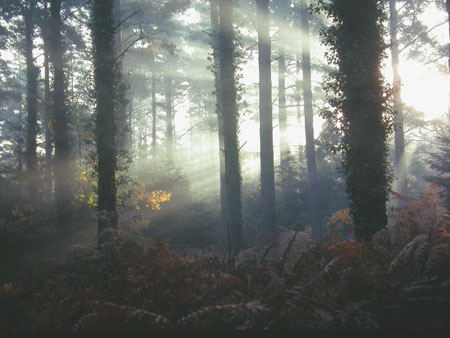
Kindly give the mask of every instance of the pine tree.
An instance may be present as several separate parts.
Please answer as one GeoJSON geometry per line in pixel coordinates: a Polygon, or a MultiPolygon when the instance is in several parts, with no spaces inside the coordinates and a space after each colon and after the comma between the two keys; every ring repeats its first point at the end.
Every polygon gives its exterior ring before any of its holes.
{"type": "Polygon", "coordinates": [[[320,240],[322,236],[322,232],[318,207],[317,172],[314,132],[313,118],[313,105],[311,77],[311,65],[309,31],[309,13],[306,7],[307,3],[303,0],[300,12],[300,18],[302,33],[302,62],[303,84],[303,92],[305,124],[306,146],[306,155],[307,167],[308,185],[309,207],[311,226],[312,236],[314,240],[320,240]]]}
{"type": "Polygon", "coordinates": [[[225,169],[224,142],[222,95],[220,84],[220,52],[219,45],[220,43],[218,34],[220,29],[218,7],[218,0],[210,0],[210,9],[211,31],[211,45],[213,49],[213,57],[214,67],[215,83],[216,105],[216,110],[218,125],[219,151],[220,188],[221,208],[222,221],[225,223],[227,206],[226,203],[225,169]]]}
{"type": "Polygon", "coordinates": [[[62,0],[51,0],[51,5],[50,9],[51,13],[50,30],[49,36],[51,61],[54,69],[54,80],[53,87],[54,99],[53,103],[54,123],[55,161],[54,171],[55,173],[55,200],[57,208],[57,221],[63,228],[70,223],[71,212],[70,208],[71,198],[71,176],[70,155],[71,151],[70,147],[68,121],[68,116],[66,104],[66,99],[64,73],[63,48],[61,32],[62,23],[61,16],[61,8],[62,0]]]}
{"type": "Polygon", "coordinates": [[[226,198],[227,203],[226,220],[229,254],[236,255],[244,246],[242,218],[241,189],[241,176],[239,158],[239,148],[237,131],[238,125],[238,118],[237,95],[235,74],[236,70],[234,62],[234,32],[232,19],[233,17],[233,0],[221,0],[219,3],[219,32],[218,36],[219,44],[219,66],[220,88],[222,99],[222,109],[224,138],[225,174],[226,198]]]}
{"type": "Polygon", "coordinates": [[[271,70],[271,49],[269,17],[269,0],[257,0],[257,16],[258,38],[258,48],[259,54],[258,58],[259,66],[259,88],[260,122],[260,150],[261,172],[261,189],[262,227],[264,230],[274,231],[276,227],[275,200],[274,167],[273,137],[272,116],[272,93],[271,70]]]}
{"type": "Polygon", "coordinates": [[[397,37],[398,29],[398,15],[396,7],[396,0],[389,0],[390,22],[391,51],[392,57],[392,66],[394,78],[393,85],[394,108],[395,114],[395,163],[396,175],[398,180],[397,187],[397,192],[402,195],[407,195],[407,173],[405,151],[405,145],[403,123],[403,106],[401,94],[401,79],[399,73],[399,46],[397,37]]]}
{"type": "Polygon", "coordinates": [[[38,108],[38,79],[39,69],[35,64],[35,60],[33,55],[36,20],[36,0],[31,0],[28,4],[22,7],[22,12],[25,23],[25,54],[27,70],[27,93],[26,97],[27,103],[27,122],[26,155],[26,161],[29,189],[29,194],[31,198],[35,198],[37,194],[37,172],[38,168],[37,153],[37,140],[38,126],[37,122],[38,108]]]}
{"type": "Polygon", "coordinates": [[[116,185],[115,176],[117,164],[116,153],[115,97],[116,86],[115,81],[116,77],[115,72],[115,39],[114,0],[92,1],[92,26],[95,85],[96,107],[96,127],[95,131],[96,137],[98,164],[98,224],[99,242],[101,242],[101,233],[108,228],[115,228],[117,225],[116,198],[116,185]]]}
{"type": "MultiPolygon", "coordinates": [[[[449,21],[449,38],[450,36],[450,0],[446,0],[445,4],[446,6],[446,10],[448,15],[449,21]]],[[[448,70],[450,74],[450,45],[449,43],[448,50],[448,70]]]]}

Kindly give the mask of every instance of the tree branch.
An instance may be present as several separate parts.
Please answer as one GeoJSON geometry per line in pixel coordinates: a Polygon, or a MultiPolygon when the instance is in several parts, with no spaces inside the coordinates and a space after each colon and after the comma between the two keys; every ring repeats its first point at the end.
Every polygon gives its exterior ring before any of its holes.
{"type": "MultiPolygon", "coordinates": [[[[399,49],[399,53],[403,52],[403,51],[409,47],[420,38],[421,35],[420,34],[418,35],[403,47],[404,48],[399,49]]],[[[448,22],[448,19],[444,21],[435,25],[426,31],[425,30],[425,34],[427,34],[433,30],[448,22]]]]}

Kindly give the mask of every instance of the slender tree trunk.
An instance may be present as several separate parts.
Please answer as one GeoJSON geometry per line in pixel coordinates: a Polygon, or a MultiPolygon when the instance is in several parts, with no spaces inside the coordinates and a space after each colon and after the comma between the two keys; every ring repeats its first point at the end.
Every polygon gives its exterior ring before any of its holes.
{"type": "Polygon", "coordinates": [[[61,8],[62,0],[51,0],[51,30],[50,35],[51,47],[51,59],[54,70],[54,130],[55,152],[55,198],[57,210],[58,223],[63,227],[63,232],[70,222],[71,212],[70,208],[71,198],[71,167],[69,162],[70,158],[70,148],[66,102],[64,74],[63,47],[61,33],[61,8]]]}
{"type": "Polygon", "coordinates": [[[296,111],[297,121],[300,122],[301,120],[301,83],[299,75],[301,66],[300,57],[297,53],[296,58],[296,80],[295,84],[296,96],[295,94],[296,102],[296,111]]]}
{"type": "Polygon", "coordinates": [[[234,33],[232,20],[233,6],[233,0],[221,0],[219,3],[219,17],[220,27],[218,36],[220,44],[219,65],[220,89],[222,97],[222,108],[224,140],[225,166],[225,178],[227,209],[226,220],[229,254],[236,255],[244,247],[242,217],[241,190],[241,176],[239,158],[239,148],[237,131],[238,125],[238,115],[236,82],[235,75],[236,71],[234,63],[234,33]]]}
{"type": "Polygon", "coordinates": [[[286,136],[287,128],[286,103],[286,65],[285,52],[284,47],[280,47],[279,51],[278,70],[278,79],[279,111],[280,151],[280,165],[282,174],[286,165],[286,161],[289,151],[288,152],[287,134],[286,136]]]}
{"type": "MultiPolygon", "coordinates": [[[[117,148],[123,150],[128,150],[130,146],[129,133],[130,133],[127,113],[126,94],[127,96],[123,75],[123,54],[122,56],[123,48],[123,29],[121,25],[115,29],[115,48],[116,58],[115,67],[117,68],[116,77],[116,89],[115,118],[117,122],[117,148]]],[[[114,4],[115,22],[118,23],[121,21],[121,0],[114,0],[114,4]]]]}
{"type": "Polygon", "coordinates": [[[52,129],[51,109],[50,86],[50,77],[49,56],[48,47],[45,47],[44,54],[44,72],[45,76],[44,81],[44,99],[45,103],[44,120],[45,149],[45,156],[47,164],[48,169],[50,168],[51,164],[53,150],[52,129]]]}
{"type": "MultiPolygon", "coordinates": [[[[52,123],[51,87],[50,86],[50,44],[49,37],[50,31],[47,21],[42,28],[43,32],[44,52],[44,107],[45,105],[44,114],[44,124],[45,146],[45,154],[47,170],[51,172],[51,163],[53,150],[52,123]]],[[[47,12],[47,3],[45,3],[45,9],[47,12]]]]}
{"type": "Polygon", "coordinates": [[[116,140],[115,107],[115,83],[116,77],[114,73],[115,65],[115,52],[114,39],[115,33],[114,26],[115,22],[114,17],[114,0],[92,1],[93,22],[92,26],[93,30],[94,62],[95,88],[96,100],[97,104],[96,109],[96,138],[98,162],[98,208],[99,214],[98,221],[99,243],[100,245],[102,238],[100,235],[106,228],[115,228],[117,224],[116,199],[116,184],[115,180],[116,166],[116,140]]]}
{"type": "Polygon", "coordinates": [[[257,0],[257,15],[259,63],[259,80],[260,128],[261,191],[262,221],[262,228],[266,230],[275,231],[276,227],[275,200],[274,165],[272,115],[272,93],[271,70],[271,44],[269,30],[269,17],[268,0],[257,0]]]}
{"type": "Polygon", "coordinates": [[[22,180],[23,168],[23,164],[22,147],[22,141],[20,137],[19,137],[17,145],[17,149],[18,159],[17,167],[18,175],[20,179],[20,183],[22,180]]]}
{"type": "Polygon", "coordinates": [[[397,37],[398,27],[398,14],[395,6],[396,2],[395,0],[389,0],[390,18],[390,26],[391,48],[393,75],[393,89],[395,117],[395,167],[397,179],[397,192],[404,196],[407,194],[407,173],[405,153],[405,147],[403,123],[403,105],[401,95],[401,79],[399,73],[399,50],[397,37]]]}
{"type": "MultiPolygon", "coordinates": [[[[450,37],[450,0],[446,0],[446,8],[449,20],[449,39],[450,37]]],[[[450,45],[449,43],[448,52],[448,69],[450,73],[450,45]]]]}
{"type": "Polygon", "coordinates": [[[156,109],[156,87],[155,89],[156,83],[155,74],[156,73],[152,72],[152,158],[155,159],[156,155],[156,148],[157,144],[156,135],[157,112],[156,109]]]}
{"type": "Polygon", "coordinates": [[[167,152],[170,159],[173,154],[173,125],[172,92],[172,79],[166,74],[164,78],[165,82],[166,107],[166,144],[167,152]]]}
{"type": "Polygon", "coordinates": [[[315,146],[313,120],[313,106],[311,84],[311,71],[310,52],[309,29],[309,13],[306,7],[306,1],[302,2],[301,15],[301,29],[303,38],[302,41],[302,61],[303,83],[304,108],[305,116],[306,155],[307,165],[308,184],[309,206],[312,236],[313,240],[320,240],[322,236],[322,232],[318,205],[317,186],[317,172],[315,152],[315,146]]]}
{"type": "Polygon", "coordinates": [[[34,46],[33,41],[34,37],[36,2],[35,0],[30,0],[28,8],[24,9],[25,31],[25,52],[27,71],[27,121],[26,154],[26,162],[29,191],[29,195],[32,199],[36,198],[37,192],[37,172],[38,168],[37,155],[37,133],[38,127],[37,125],[38,101],[37,93],[39,68],[35,66],[33,54],[33,50],[34,46]]]}
{"type": "Polygon", "coordinates": [[[50,65],[49,46],[48,33],[44,33],[44,79],[44,103],[43,122],[44,126],[45,148],[45,184],[48,185],[47,192],[50,198],[52,192],[53,164],[52,165],[53,143],[53,137],[52,132],[53,128],[52,109],[51,99],[50,78],[50,65]]]}
{"type": "MultiPolygon", "coordinates": [[[[134,103],[133,88],[130,86],[128,93],[123,87],[122,92],[122,97],[116,99],[116,106],[119,105],[125,104],[124,113],[125,115],[121,116],[119,122],[116,114],[116,126],[118,126],[118,122],[122,123],[123,125],[121,138],[123,139],[123,146],[118,147],[118,151],[122,151],[123,155],[129,151],[133,154],[137,147],[137,143],[139,140],[139,130],[133,130],[133,118],[138,118],[134,116],[134,103]],[[126,101],[126,104],[123,102],[126,101]]],[[[122,81],[116,85],[124,87],[124,82],[122,81]]],[[[123,79],[122,75],[118,76],[123,79]]]]}
{"type": "MultiPolygon", "coordinates": [[[[297,121],[300,126],[301,122],[301,112],[302,94],[301,96],[302,88],[302,83],[300,80],[300,74],[301,64],[300,57],[301,59],[300,53],[296,53],[296,76],[295,89],[296,93],[295,97],[296,101],[296,113],[297,121]]],[[[303,146],[299,143],[298,150],[298,156],[299,162],[300,164],[304,160],[303,155],[303,146]]],[[[300,27],[301,29],[301,25],[299,25],[300,27]]]]}
{"type": "Polygon", "coordinates": [[[213,48],[213,53],[215,77],[216,110],[218,123],[219,153],[220,188],[221,208],[222,219],[225,224],[227,206],[226,205],[225,169],[224,142],[223,110],[222,103],[222,94],[220,86],[221,81],[220,78],[220,53],[219,46],[220,42],[218,37],[219,27],[218,0],[210,0],[210,6],[211,14],[210,12],[211,24],[211,44],[213,48]]]}

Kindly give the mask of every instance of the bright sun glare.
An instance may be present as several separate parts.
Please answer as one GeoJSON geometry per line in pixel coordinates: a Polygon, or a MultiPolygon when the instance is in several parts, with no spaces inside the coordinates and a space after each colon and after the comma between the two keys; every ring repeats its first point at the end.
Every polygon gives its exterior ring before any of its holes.
{"type": "Polygon", "coordinates": [[[426,121],[441,117],[447,110],[448,105],[449,83],[448,78],[431,67],[424,67],[413,61],[405,61],[400,67],[400,71],[402,75],[402,83],[403,81],[402,94],[404,103],[420,111],[424,112],[426,121]]]}

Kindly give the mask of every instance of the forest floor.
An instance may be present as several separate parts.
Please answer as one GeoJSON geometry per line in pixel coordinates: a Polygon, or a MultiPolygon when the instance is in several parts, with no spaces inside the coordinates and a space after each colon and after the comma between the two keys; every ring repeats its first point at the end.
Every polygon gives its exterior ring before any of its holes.
{"type": "Polygon", "coordinates": [[[393,227],[380,231],[368,243],[359,243],[341,236],[346,225],[340,222],[349,215],[343,213],[328,225],[329,233],[321,243],[312,243],[308,233],[280,227],[274,236],[256,232],[241,255],[231,259],[213,250],[182,251],[171,249],[167,242],[157,236],[147,237],[120,231],[108,231],[108,239],[101,247],[97,247],[95,225],[88,231],[84,228],[65,240],[57,241],[54,233],[39,237],[30,236],[37,242],[23,241],[10,242],[9,249],[2,245],[0,304],[0,330],[48,331],[67,330],[84,332],[88,330],[128,331],[167,330],[267,330],[450,329],[450,222],[448,216],[439,212],[425,199],[405,209],[393,227]]]}

